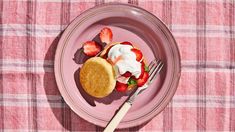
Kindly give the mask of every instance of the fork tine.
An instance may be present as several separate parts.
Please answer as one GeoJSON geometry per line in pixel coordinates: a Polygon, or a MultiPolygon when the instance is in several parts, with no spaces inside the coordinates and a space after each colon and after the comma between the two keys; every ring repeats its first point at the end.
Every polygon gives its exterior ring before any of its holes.
{"type": "Polygon", "coordinates": [[[148,66],[149,69],[155,64],[156,60],[156,59],[152,61],[151,61],[149,65],[148,66]]]}
{"type": "Polygon", "coordinates": [[[149,75],[151,78],[151,76],[156,70],[159,66],[161,62],[159,59],[156,63],[155,65],[154,63],[154,67],[153,65],[149,71],[149,75]]]}
{"type": "Polygon", "coordinates": [[[150,62],[149,69],[149,75],[152,74],[153,71],[156,67],[160,61],[161,60],[156,60],[152,61],[154,63],[151,64],[150,62]],[[157,64],[157,65],[156,66],[156,64],[157,64]]]}
{"type": "Polygon", "coordinates": [[[151,61],[149,65],[156,63],[156,61],[160,61],[156,59],[152,60],[154,61],[151,61]]]}
{"type": "Polygon", "coordinates": [[[150,75],[150,79],[149,80],[150,82],[154,80],[159,72],[160,72],[164,65],[163,62],[160,62],[156,68],[155,68],[153,73],[150,75]]]}

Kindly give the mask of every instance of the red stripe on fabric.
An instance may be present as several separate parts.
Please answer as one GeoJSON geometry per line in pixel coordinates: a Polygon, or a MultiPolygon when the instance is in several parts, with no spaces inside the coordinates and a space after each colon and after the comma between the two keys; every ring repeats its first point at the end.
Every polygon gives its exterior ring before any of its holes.
{"type": "MultiPolygon", "coordinates": [[[[26,26],[26,30],[31,29],[34,34],[35,32],[36,14],[36,2],[31,2],[31,1],[27,3],[26,8],[27,15],[26,20],[27,25],[26,26]]],[[[37,130],[38,129],[37,122],[37,101],[33,102],[30,100],[28,100],[30,108],[29,106],[28,109],[28,129],[33,129],[37,130]]],[[[34,59],[35,59],[36,54],[35,53],[36,49],[34,44],[33,46],[34,40],[32,37],[32,34],[28,34],[26,40],[26,47],[25,52],[26,50],[26,56],[27,64],[31,64],[31,58],[34,59]]],[[[36,79],[33,73],[29,73],[28,75],[27,73],[27,93],[33,94],[31,95],[34,97],[36,97],[37,93],[36,92],[36,79]]],[[[27,67],[27,71],[29,71],[29,67],[27,67]]]]}
{"type": "MultiPolygon", "coordinates": [[[[235,24],[235,3],[234,1],[230,4],[229,5],[228,10],[229,8],[229,12],[230,20],[229,18],[230,31],[233,29],[235,29],[231,26],[235,24]]],[[[234,37],[235,35],[230,32],[230,55],[231,62],[234,61],[235,61],[235,39],[234,37]]],[[[231,96],[235,96],[235,68],[231,70],[230,75],[231,80],[230,87],[230,94],[231,96]]],[[[235,112],[234,108],[230,108],[230,112],[228,113],[230,113],[229,118],[230,116],[229,129],[231,131],[235,131],[235,112]]],[[[232,100],[231,98],[230,100],[232,100]]]]}
{"type": "MultiPolygon", "coordinates": [[[[5,113],[4,111],[4,107],[1,106],[0,109],[0,129],[3,129],[4,127],[4,117],[5,113]]],[[[0,93],[3,94],[4,92],[4,88],[3,77],[3,73],[4,72],[0,71],[0,93]]],[[[0,2],[0,13],[1,11],[0,16],[0,24],[4,23],[3,22],[3,14],[4,12],[3,7],[3,3],[5,2],[1,1],[0,2]]],[[[4,58],[3,57],[3,49],[4,51],[3,46],[3,39],[4,38],[0,37],[0,59],[4,58]]],[[[0,97],[0,101],[1,100],[4,102],[3,96],[1,99],[0,97]]],[[[2,31],[4,30],[0,30],[0,33],[4,32],[2,31]]],[[[1,66],[2,62],[0,65],[0,68],[2,68],[2,64],[1,66]]]]}
{"type": "MultiPolygon", "coordinates": [[[[169,129],[174,130],[173,121],[173,113],[172,100],[169,102],[169,107],[170,105],[169,110],[169,120],[168,118],[169,126],[170,126],[169,129]]],[[[170,19],[170,24],[171,26],[172,24],[172,19],[173,21],[172,17],[173,13],[172,14],[173,10],[171,9],[175,8],[171,5],[173,5],[171,0],[169,1],[170,3],[169,2],[170,8],[169,6],[170,10],[170,17],[169,15],[170,19]]],[[[171,30],[172,30],[171,27],[170,25],[170,29],[171,30]]]]}
{"type": "MultiPolygon", "coordinates": [[[[171,103],[169,103],[167,107],[164,109],[163,114],[163,131],[169,131],[173,130],[172,117],[172,113],[173,115],[172,110],[171,103]]],[[[165,1],[161,4],[163,4],[163,9],[162,7],[163,11],[162,10],[163,15],[161,16],[163,16],[163,20],[168,27],[171,31],[171,26],[170,26],[172,22],[172,1],[167,1],[169,0],[165,1]]]]}
{"type": "Polygon", "coordinates": [[[65,102],[63,103],[62,104],[62,109],[61,107],[62,113],[61,114],[62,118],[62,122],[61,123],[63,127],[62,126],[63,131],[68,131],[66,130],[71,131],[72,131],[71,116],[71,110],[65,102]]]}
{"type": "MultiPolygon", "coordinates": [[[[4,114],[5,116],[4,107],[2,106],[0,106],[0,129],[3,129],[4,127],[4,119],[5,121],[4,114]]],[[[4,90],[3,83],[3,75],[4,74],[0,73],[0,93],[3,94],[4,93],[3,88],[4,90]]],[[[4,98],[2,97],[0,97],[0,101],[4,102],[4,98]]]]}
{"type": "Polygon", "coordinates": [[[235,131],[235,118],[234,114],[235,112],[235,108],[230,108],[230,128],[229,126],[230,131],[235,131]]]}
{"type": "MultiPolygon", "coordinates": [[[[198,64],[201,65],[205,65],[206,59],[206,44],[205,37],[200,37],[206,35],[205,32],[197,32],[197,56],[198,64]]],[[[197,104],[198,105],[197,110],[197,130],[202,131],[206,130],[206,103],[202,103],[198,101],[197,104]],[[205,106],[203,107],[198,107],[200,106],[205,106]]],[[[196,91],[198,100],[199,99],[205,99],[206,97],[206,73],[204,72],[201,74],[198,73],[196,77],[197,83],[197,91],[196,91]]],[[[206,5],[204,2],[198,1],[197,0],[196,11],[196,19],[197,25],[204,25],[205,27],[206,21],[206,5]]],[[[205,28],[204,26],[203,28],[205,28]]],[[[197,69],[199,69],[198,67],[197,69]]]]}
{"type": "Polygon", "coordinates": [[[128,0],[128,2],[129,4],[138,5],[138,0],[128,0]]]}

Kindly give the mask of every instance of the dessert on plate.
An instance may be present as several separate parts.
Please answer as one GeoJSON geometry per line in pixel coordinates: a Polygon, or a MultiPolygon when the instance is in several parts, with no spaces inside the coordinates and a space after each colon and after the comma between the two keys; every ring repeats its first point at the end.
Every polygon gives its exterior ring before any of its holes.
{"type": "Polygon", "coordinates": [[[95,97],[100,98],[104,97],[108,95],[114,90],[121,92],[125,92],[134,88],[140,87],[144,85],[147,81],[149,76],[148,71],[148,67],[146,66],[142,52],[137,48],[132,43],[127,41],[121,42],[112,42],[112,38],[113,34],[110,28],[106,27],[100,31],[99,37],[102,43],[106,43],[105,49],[104,47],[103,51],[100,44],[94,41],[88,41],[83,44],[83,50],[86,55],[92,57],[86,61],[81,68],[80,75],[80,82],[84,90],[90,95],[95,97]]]}

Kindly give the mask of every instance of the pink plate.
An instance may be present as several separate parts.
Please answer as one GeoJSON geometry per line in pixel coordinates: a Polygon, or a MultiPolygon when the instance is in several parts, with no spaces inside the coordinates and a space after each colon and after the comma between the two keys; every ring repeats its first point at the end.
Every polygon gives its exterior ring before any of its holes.
{"type": "Polygon", "coordinates": [[[161,73],[153,84],[150,85],[148,89],[139,95],[132,107],[117,128],[125,128],[139,125],[148,121],[161,112],[171,99],[175,92],[176,91],[180,75],[180,57],[175,39],[174,38],[171,33],[161,20],[145,10],[132,5],[122,4],[107,4],[90,9],[78,16],[65,30],[59,42],[56,53],[55,60],[55,74],[58,87],[64,99],[71,109],[79,115],[79,116],[92,123],[103,127],[107,124],[115,112],[128,96],[129,93],[119,93],[114,91],[111,95],[101,99],[94,98],[86,94],[81,87],[79,81],[79,69],[86,59],[82,51],[82,43],[89,40],[93,40],[98,41],[97,36],[101,29],[106,26],[112,29],[114,38],[113,39],[114,42],[130,41],[135,44],[136,47],[140,48],[144,55],[148,63],[155,58],[163,60],[165,66],[161,73]]]}

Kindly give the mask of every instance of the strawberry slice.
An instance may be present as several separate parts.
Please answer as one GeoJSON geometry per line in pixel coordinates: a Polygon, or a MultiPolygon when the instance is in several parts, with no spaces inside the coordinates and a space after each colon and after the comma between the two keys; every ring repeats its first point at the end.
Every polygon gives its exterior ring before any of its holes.
{"type": "Polygon", "coordinates": [[[117,81],[116,83],[116,87],[115,87],[117,91],[121,92],[125,92],[127,90],[128,86],[127,84],[121,83],[117,81]]]}
{"type": "Polygon", "coordinates": [[[83,51],[86,55],[91,57],[97,55],[101,50],[101,45],[100,45],[97,43],[93,41],[88,41],[84,43],[83,47],[83,51]]]}
{"type": "Polygon", "coordinates": [[[112,41],[113,35],[111,29],[107,27],[103,28],[100,32],[100,35],[99,36],[102,43],[104,43],[108,44],[112,41]]]}
{"type": "Polygon", "coordinates": [[[144,72],[143,76],[137,80],[137,86],[140,87],[144,85],[147,81],[149,77],[149,76],[148,72],[144,72]]]}
{"type": "Polygon", "coordinates": [[[128,71],[126,72],[121,76],[127,77],[125,78],[131,77],[132,74],[128,71]]]}
{"type": "Polygon", "coordinates": [[[141,73],[138,79],[143,77],[143,75],[145,71],[145,67],[143,66],[145,66],[144,62],[141,62],[141,73]]]}
{"type": "Polygon", "coordinates": [[[123,42],[121,42],[121,44],[126,45],[134,46],[131,44],[133,43],[131,43],[127,41],[123,42]]]}
{"type": "Polygon", "coordinates": [[[143,56],[142,52],[139,50],[134,48],[130,50],[136,54],[136,59],[137,61],[141,61],[143,56]]]}

